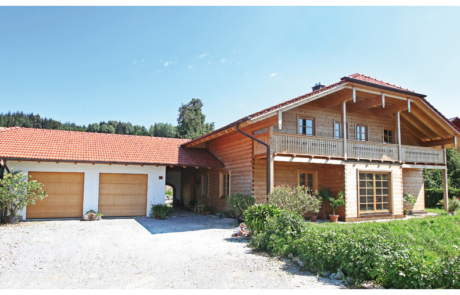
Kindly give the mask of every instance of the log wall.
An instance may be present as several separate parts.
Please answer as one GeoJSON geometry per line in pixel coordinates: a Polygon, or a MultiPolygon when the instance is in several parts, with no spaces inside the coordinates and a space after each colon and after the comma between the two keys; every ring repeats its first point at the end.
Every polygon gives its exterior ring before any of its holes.
{"type": "Polygon", "coordinates": [[[416,199],[417,201],[412,210],[411,205],[404,205],[408,210],[416,212],[425,212],[425,197],[424,188],[423,173],[423,169],[403,169],[403,185],[404,187],[403,192],[412,194],[416,199]]]}

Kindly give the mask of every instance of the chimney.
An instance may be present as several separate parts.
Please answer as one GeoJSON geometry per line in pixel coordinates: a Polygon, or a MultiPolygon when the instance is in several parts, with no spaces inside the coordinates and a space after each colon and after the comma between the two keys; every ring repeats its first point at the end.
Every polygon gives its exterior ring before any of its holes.
{"type": "Polygon", "coordinates": [[[312,87],[313,92],[314,91],[318,90],[325,87],[327,86],[321,84],[321,82],[318,83],[314,85],[316,86],[312,87]]]}

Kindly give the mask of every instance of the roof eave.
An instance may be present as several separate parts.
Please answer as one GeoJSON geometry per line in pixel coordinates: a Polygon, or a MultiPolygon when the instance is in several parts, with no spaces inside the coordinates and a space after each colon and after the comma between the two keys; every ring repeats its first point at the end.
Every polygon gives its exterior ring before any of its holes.
{"type": "Polygon", "coordinates": [[[365,81],[358,79],[353,78],[346,76],[341,79],[343,80],[372,87],[378,88],[384,90],[396,92],[403,94],[425,98],[427,95],[422,94],[391,87],[365,81]]]}

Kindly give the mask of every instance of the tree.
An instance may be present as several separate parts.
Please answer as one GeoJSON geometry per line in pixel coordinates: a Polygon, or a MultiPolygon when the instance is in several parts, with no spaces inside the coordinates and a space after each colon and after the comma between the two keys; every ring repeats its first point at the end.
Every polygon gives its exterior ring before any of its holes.
{"type": "Polygon", "coordinates": [[[205,123],[205,116],[202,112],[203,103],[198,99],[193,98],[187,105],[182,104],[179,110],[179,115],[177,120],[178,124],[177,129],[178,136],[181,138],[193,139],[205,134],[213,130],[214,130],[214,123],[205,123]]]}
{"type": "MultiPolygon", "coordinates": [[[[448,181],[449,187],[456,188],[460,188],[460,154],[454,149],[447,149],[446,157],[447,159],[447,167],[448,181]]],[[[424,178],[425,188],[429,189],[434,188],[442,188],[443,182],[442,170],[436,169],[424,169],[424,178]]]]}
{"type": "Polygon", "coordinates": [[[4,175],[0,182],[0,201],[2,205],[2,212],[9,212],[9,215],[15,215],[26,206],[29,204],[35,204],[35,200],[41,200],[47,196],[46,192],[43,189],[43,184],[36,181],[27,181],[33,176],[29,176],[21,172],[17,173],[12,169],[10,173],[4,175]]]}
{"type": "Polygon", "coordinates": [[[154,128],[154,136],[157,137],[166,137],[173,138],[177,137],[177,127],[173,126],[171,125],[173,124],[163,123],[155,123],[154,128]]]}
{"type": "Polygon", "coordinates": [[[153,137],[155,133],[155,129],[153,125],[151,125],[149,129],[148,135],[153,137]]]}

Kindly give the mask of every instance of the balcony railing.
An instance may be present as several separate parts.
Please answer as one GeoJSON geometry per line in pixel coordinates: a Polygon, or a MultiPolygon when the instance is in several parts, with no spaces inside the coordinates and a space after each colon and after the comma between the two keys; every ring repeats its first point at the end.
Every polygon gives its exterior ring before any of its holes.
{"type": "Polygon", "coordinates": [[[271,145],[275,153],[303,154],[316,156],[335,157],[343,157],[343,141],[340,139],[317,137],[309,137],[301,135],[282,134],[274,134],[271,145]]]}
{"type": "MultiPolygon", "coordinates": [[[[402,162],[444,164],[444,154],[442,149],[412,146],[401,146],[401,155],[399,158],[399,145],[395,144],[388,144],[347,140],[347,157],[351,158],[367,160],[390,161],[397,162],[400,158],[402,162]]],[[[274,133],[271,139],[271,148],[273,153],[286,154],[308,155],[322,157],[333,157],[344,158],[343,143],[343,139],[330,138],[281,133],[274,133]]],[[[254,153],[265,153],[265,146],[256,143],[254,153]]],[[[268,136],[260,139],[266,142],[268,141],[268,136]]]]}

